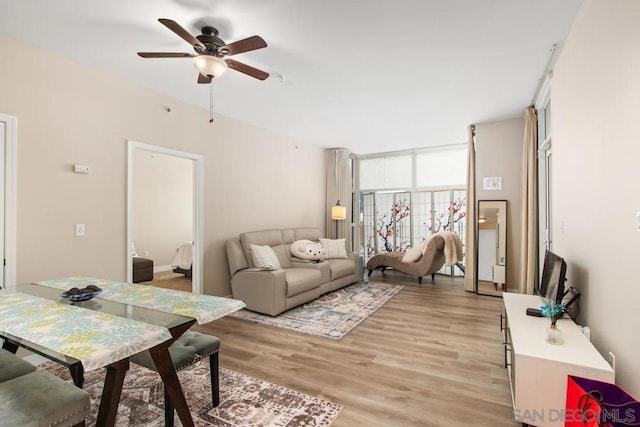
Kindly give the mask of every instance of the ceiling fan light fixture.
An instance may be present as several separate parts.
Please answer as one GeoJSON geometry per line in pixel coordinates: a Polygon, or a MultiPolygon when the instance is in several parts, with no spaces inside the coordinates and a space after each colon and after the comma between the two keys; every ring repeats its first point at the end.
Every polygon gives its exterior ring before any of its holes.
{"type": "Polygon", "coordinates": [[[195,67],[202,75],[213,78],[220,76],[228,67],[226,62],[222,59],[212,55],[198,55],[193,59],[193,63],[195,67]]]}

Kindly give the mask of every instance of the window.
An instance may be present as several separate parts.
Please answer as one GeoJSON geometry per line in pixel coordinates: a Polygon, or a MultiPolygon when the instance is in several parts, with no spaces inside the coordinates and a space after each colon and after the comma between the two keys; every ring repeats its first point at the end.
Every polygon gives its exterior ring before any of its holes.
{"type": "Polygon", "coordinates": [[[403,155],[401,156],[394,156],[366,159],[360,160],[360,190],[384,189],[397,188],[407,188],[412,186],[412,159],[411,155],[403,155]]]}
{"type": "Polygon", "coordinates": [[[359,191],[370,190],[380,190],[445,187],[466,186],[467,156],[467,144],[446,149],[424,151],[410,154],[359,159],[359,191]],[[415,172],[413,166],[415,158],[415,172]]]}
{"type": "Polygon", "coordinates": [[[441,187],[466,186],[467,160],[467,147],[460,149],[420,153],[416,155],[416,187],[420,188],[427,187],[441,187]]]}

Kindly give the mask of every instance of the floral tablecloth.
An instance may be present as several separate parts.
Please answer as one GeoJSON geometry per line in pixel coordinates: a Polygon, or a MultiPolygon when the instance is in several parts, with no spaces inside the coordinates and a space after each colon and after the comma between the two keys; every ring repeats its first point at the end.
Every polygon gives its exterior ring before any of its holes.
{"type": "Polygon", "coordinates": [[[243,301],[228,298],[197,294],[145,285],[136,284],[83,276],[71,277],[37,282],[37,284],[51,287],[66,291],[73,287],[82,289],[89,285],[99,286],[103,291],[99,294],[99,298],[170,313],[195,318],[199,324],[207,323],[225,316],[246,307],[243,301]]]}
{"type": "Polygon", "coordinates": [[[67,356],[81,360],[84,370],[88,371],[100,368],[153,347],[171,338],[170,332],[165,328],[113,315],[64,304],[34,296],[0,289],[0,331],[22,338],[67,356]]]}

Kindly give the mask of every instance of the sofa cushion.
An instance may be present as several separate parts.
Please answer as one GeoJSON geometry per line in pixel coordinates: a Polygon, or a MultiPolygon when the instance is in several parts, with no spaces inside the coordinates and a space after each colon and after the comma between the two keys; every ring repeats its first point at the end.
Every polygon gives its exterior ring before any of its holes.
{"type": "MultiPolygon", "coordinates": [[[[289,258],[289,251],[288,246],[284,244],[282,230],[277,229],[270,230],[247,232],[240,235],[240,239],[247,259],[253,261],[250,248],[251,244],[259,246],[271,246],[276,254],[282,268],[289,268],[292,266],[289,258]]],[[[253,263],[251,266],[255,266],[253,263]]]]}
{"type": "Polygon", "coordinates": [[[295,268],[307,268],[314,269],[320,271],[321,275],[321,284],[331,281],[331,274],[330,265],[327,261],[313,262],[315,261],[304,260],[298,259],[300,260],[294,260],[293,264],[295,268]]]}
{"type": "Polygon", "coordinates": [[[290,251],[289,250],[289,245],[283,244],[281,245],[272,246],[272,247],[277,257],[282,268],[292,268],[290,251]]]}
{"type": "Polygon", "coordinates": [[[261,268],[267,270],[280,270],[281,268],[278,258],[273,250],[269,245],[261,246],[251,244],[250,246],[251,250],[251,254],[254,264],[257,268],[261,268]]]}
{"type": "Polygon", "coordinates": [[[331,259],[326,261],[329,263],[331,274],[331,280],[335,280],[352,274],[356,271],[356,264],[350,259],[331,259]]]}
{"type": "Polygon", "coordinates": [[[285,269],[285,278],[287,286],[286,295],[288,298],[319,287],[321,283],[321,274],[318,270],[307,268],[292,268],[288,269],[285,269]]]}
{"type": "MultiPolygon", "coordinates": [[[[251,264],[252,260],[250,246],[251,244],[259,246],[263,246],[268,245],[272,247],[283,244],[281,230],[275,229],[267,230],[241,233],[240,240],[247,259],[251,264]]],[[[249,266],[253,267],[254,263],[249,266]]]]}
{"type": "Polygon", "coordinates": [[[323,237],[322,233],[321,233],[319,228],[313,227],[303,227],[294,229],[294,240],[304,240],[319,241],[319,239],[323,237]]]}
{"type": "Polygon", "coordinates": [[[297,240],[295,237],[294,229],[284,229],[282,230],[282,234],[283,242],[286,244],[290,244],[294,241],[297,240]]]}
{"type": "Polygon", "coordinates": [[[332,240],[330,239],[320,238],[319,240],[325,250],[327,258],[331,259],[342,258],[348,259],[348,256],[346,250],[345,238],[332,240]]]}

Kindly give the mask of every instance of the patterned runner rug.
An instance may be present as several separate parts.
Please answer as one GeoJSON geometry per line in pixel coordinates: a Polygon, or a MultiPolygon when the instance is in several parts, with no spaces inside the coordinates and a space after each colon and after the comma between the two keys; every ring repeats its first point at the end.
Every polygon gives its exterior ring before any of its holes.
{"type": "MultiPolygon", "coordinates": [[[[220,405],[216,408],[212,408],[210,381],[208,361],[205,359],[204,363],[197,363],[177,373],[196,426],[246,427],[287,426],[329,426],[340,413],[342,406],[269,383],[220,367],[220,405]]],[[[126,375],[116,421],[116,427],[164,426],[164,397],[162,383],[158,373],[132,363],[126,375]]],[[[87,426],[94,426],[100,402],[105,372],[100,369],[85,373],[84,389],[91,395],[91,415],[87,422],[87,426]]],[[[66,380],[71,380],[68,368],[53,362],[47,362],[38,366],[66,380]]],[[[178,417],[175,413],[175,426],[182,426],[178,417]]]]}
{"type": "Polygon", "coordinates": [[[230,315],[232,317],[312,335],[335,340],[341,340],[344,336],[374,313],[400,291],[404,286],[378,282],[360,282],[326,294],[315,300],[287,311],[275,317],[260,314],[243,309],[230,315]]]}

